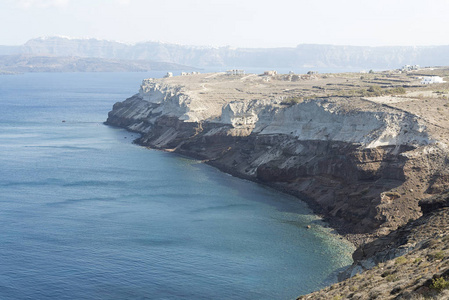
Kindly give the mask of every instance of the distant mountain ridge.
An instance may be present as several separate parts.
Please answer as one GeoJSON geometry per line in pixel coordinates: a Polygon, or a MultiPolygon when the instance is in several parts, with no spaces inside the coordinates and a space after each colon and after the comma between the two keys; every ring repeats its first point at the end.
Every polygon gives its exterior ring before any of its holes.
{"type": "Polygon", "coordinates": [[[166,62],[205,68],[230,66],[241,67],[316,68],[338,68],[387,69],[398,68],[406,64],[416,64],[424,66],[449,65],[449,46],[398,46],[378,47],[356,46],[318,45],[303,44],[296,47],[272,48],[247,48],[213,47],[190,46],[156,42],[145,42],[132,45],[113,41],[93,39],[76,39],[60,37],[35,38],[20,46],[0,46],[0,54],[22,54],[66,56],[91,57],[110,59],[147,60],[166,62]]]}

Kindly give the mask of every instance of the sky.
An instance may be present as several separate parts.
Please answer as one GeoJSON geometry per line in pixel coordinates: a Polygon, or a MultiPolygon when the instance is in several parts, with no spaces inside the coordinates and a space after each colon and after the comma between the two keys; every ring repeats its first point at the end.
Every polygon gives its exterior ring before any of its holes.
{"type": "Polygon", "coordinates": [[[135,43],[147,41],[157,41],[189,45],[245,47],[294,47],[300,44],[325,44],[371,46],[408,46],[449,45],[449,0],[306,0],[122,0],[0,0],[0,45],[20,45],[33,38],[48,36],[66,36],[80,38],[92,38],[114,40],[129,43],[135,43]]]}

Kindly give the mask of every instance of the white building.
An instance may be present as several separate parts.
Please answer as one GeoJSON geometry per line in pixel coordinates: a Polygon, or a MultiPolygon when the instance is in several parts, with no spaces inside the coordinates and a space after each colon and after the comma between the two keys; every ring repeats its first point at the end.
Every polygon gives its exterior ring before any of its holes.
{"type": "Polygon", "coordinates": [[[234,70],[230,70],[226,71],[226,74],[229,75],[245,75],[245,71],[240,69],[232,69],[234,70]]]}
{"type": "Polygon", "coordinates": [[[421,84],[430,84],[439,83],[443,83],[445,82],[442,77],[438,76],[427,76],[422,78],[421,84]]]}
{"type": "Polygon", "coordinates": [[[400,70],[403,72],[407,72],[410,71],[419,70],[420,68],[420,66],[418,65],[407,65],[403,66],[400,70]]]}
{"type": "Polygon", "coordinates": [[[268,70],[270,71],[264,71],[264,75],[267,76],[273,76],[277,75],[277,71],[273,70],[268,70]]]}

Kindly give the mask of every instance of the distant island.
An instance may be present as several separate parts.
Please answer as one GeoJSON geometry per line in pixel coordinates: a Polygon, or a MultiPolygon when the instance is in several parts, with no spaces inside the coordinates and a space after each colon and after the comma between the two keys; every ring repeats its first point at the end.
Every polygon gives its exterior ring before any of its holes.
{"type": "Polygon", "coordinates": [[[270,48],[244,48],[224,47],[194,46],[155,42],[145,42],[133,44],[128,44],[112,41],[93,39],[83,39],[60,37],[35,38],[22,45],[12,46],[0,46],[0,55],[11,55],[24,54],[37,56],[44,55],[67,57],[83,57],[139,61],[147,60],[170,63],[201,68],[237,67],[242,68],[288,68],[297,69],[308,68],[357,70],[366,69],[374,69],[378,70],[395,69],[404,65],[445,66],[449,60],[449,46],[399,46],[377,47],[301,44],[296,47],[270,48]]]}
{"type": "Polygon", "coordinates": [[[242,70],[231,70],[227,72],[202,74],[193,73],[159,79],[150,78],[143,81],[138,93],[122,102],[115,103],[105,124],[122,127],[142,135],[136,142],[147,147],[174,152],[196,158],[233,175],[265,184],[303,199],[318,213],[324,215],[333,227],[358,247],[353,256],[354,264],[339,276],[342,281],[320,291],[300,297],[300,299],[421,299],[416,297],[441,297],[449,292],[449,150],[449,68],[423,68],[407,66],[401,70],[360,73],[321,74],[312,71],[307,74],[279,74],[274,70],[268,70],[262,74],[247,74],[242,70]]]}

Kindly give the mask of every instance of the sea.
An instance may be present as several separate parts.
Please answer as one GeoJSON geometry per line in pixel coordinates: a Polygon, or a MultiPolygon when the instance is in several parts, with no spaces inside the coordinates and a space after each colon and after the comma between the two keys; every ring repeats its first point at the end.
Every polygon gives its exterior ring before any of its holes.
{"type": "Polygon", "coordinates": [[[174,154],[148,149],[132,143],[139,135],[103,124],[113,104],[135,94],[144,78],[163,76],[166,72],[141,73],[34,73],[0,76],[0,299],[293,299],[300,295],[316,290],[334,281],[338,270],[350,264],[353,246],[338,236],[300,200],[258,184],[233,177],[201,162],[174,154]]]}

